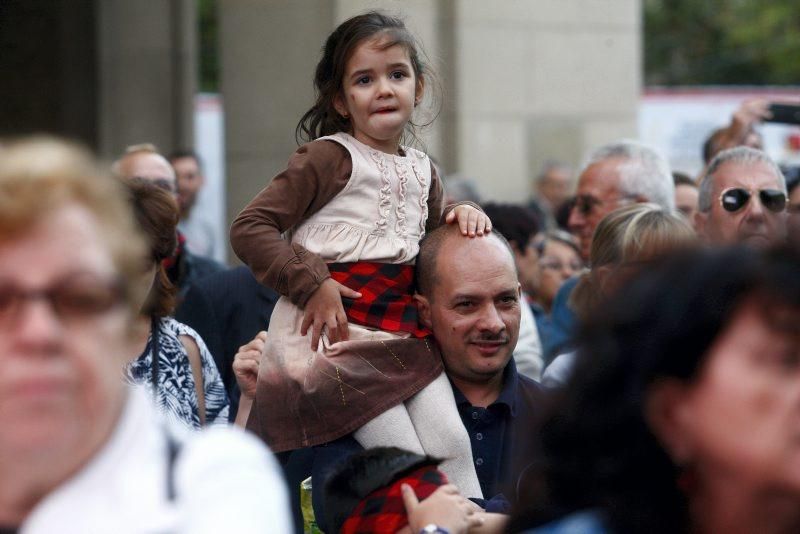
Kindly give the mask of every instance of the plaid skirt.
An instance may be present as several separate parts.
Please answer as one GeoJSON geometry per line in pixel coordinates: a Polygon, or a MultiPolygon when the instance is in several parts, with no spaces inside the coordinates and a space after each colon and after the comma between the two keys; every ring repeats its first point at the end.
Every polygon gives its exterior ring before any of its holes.
{"type": "Polygon", "coordinates": [[[441,358],[436,345],[431,337],[414,337],[407,333],[393,333],[349,323],[349,341],[330,344],[324,339],[317,352],[310,349],[310,337],[299,334],[304,311],[282,296],[274,308],[259,369],[257,392],[246,427],[262,438],[275,453],[317,445],[334,440],[351,433],[378,415],[415,395],[443,372],[441,358]]]}

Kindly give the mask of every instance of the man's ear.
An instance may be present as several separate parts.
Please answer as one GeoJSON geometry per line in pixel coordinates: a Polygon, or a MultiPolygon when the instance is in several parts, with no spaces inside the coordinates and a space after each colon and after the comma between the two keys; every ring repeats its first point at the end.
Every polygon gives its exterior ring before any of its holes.
{"type": "Polygon", "coordinates": [[[651,430],[676,465],[685,465],[693,459],[694,454],[691,435],[691,429],[687,424],[690,420],[687,403],[690,386],[675,378],[665,378],[653,384],[647,394],[644,409],[644,417],[651,430]]]}
{"type": "Polygon", "coordinates": [[[419,294],[415,294],[414,298],[417,304],[418,311],[419,315],[419,320],[421,324],[430,329],[432,329],[431,313],[430,304],[427,297],[419,294]]]}
{"type": "Polygon", "coordinates": [[[694,216],[694,226],[698,235],[702,237],[706,237],[707,228],[706,228],[708,221],[709,213],[697,211],[694,216]]]}

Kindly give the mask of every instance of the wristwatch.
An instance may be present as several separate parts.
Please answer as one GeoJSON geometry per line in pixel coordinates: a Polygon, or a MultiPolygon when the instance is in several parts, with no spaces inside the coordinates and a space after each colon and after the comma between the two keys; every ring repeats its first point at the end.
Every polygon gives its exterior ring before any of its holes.
{"type": "Polygon", "coordinates": [[[422,528],[419,534],[451,534],[448,530],[439,526],[435,524],[428,524],[422,528]]]}

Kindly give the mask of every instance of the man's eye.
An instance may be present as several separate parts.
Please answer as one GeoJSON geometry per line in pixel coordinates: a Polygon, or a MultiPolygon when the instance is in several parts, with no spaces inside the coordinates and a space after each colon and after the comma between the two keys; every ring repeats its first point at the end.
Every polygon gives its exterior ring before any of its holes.
{"type": "Polygon", "coordinates": [[[474,302],[470,301],[461,301],[456,303],[456,307],[461,308],[467,308],[472,306],[474,302]]]}
{"type": "Polygon", "coordinates": [[[507,296],[502,298],[502,302],[506,304],[514,304],[518,302],[518,298],[515,296],[507,296]]]}

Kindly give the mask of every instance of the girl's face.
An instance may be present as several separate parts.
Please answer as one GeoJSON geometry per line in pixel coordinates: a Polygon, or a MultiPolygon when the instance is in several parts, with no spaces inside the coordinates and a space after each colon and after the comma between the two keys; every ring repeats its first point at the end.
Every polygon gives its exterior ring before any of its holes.
{"type": "Polygon", "coordinates": [[[361,142],[383,152],[397,154],[403,131],[410,118],[416,103],[422,98],[423,82],[415,76],[409,54],[403,46],[396,45],[385,48],[385,40],[379,37],[367,40],[358,45],[348,61],[344,74],[342,92],[333,102],[337,112],[351,121],[352,135],[361,142]]]}

